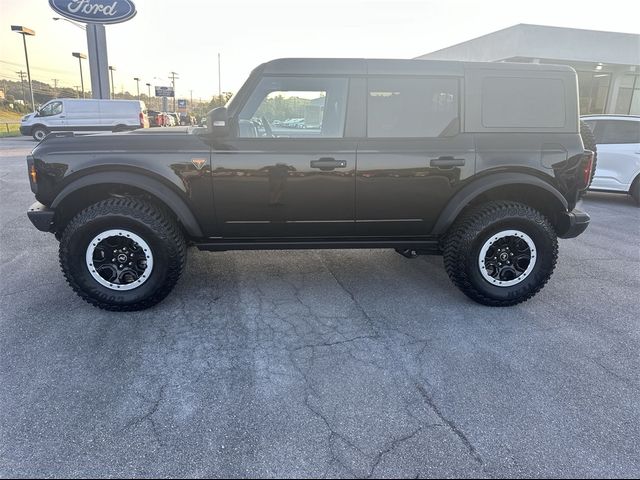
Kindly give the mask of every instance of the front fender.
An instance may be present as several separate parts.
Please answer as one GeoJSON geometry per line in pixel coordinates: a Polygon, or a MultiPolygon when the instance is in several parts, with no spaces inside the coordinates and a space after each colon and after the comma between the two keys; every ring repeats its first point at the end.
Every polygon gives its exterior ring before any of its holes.
{"type": "Polygon", "coordinates": [[[542,189],[553,196],[564,211],[568,211],[568,202],[560,192],[550,184],[536,176],[520,172],[500,172],[485,176],[473,181],[464,187],[453,196],[438,218],[432,234],[441,235],[445,233],[453,223],[464,208],[470,204],[475,199],[484,193],[498,187],[505,186],[523,185],[530,186],[542,189]]]}
{"type": "Polygon", "coordinates": [[[204,237],[201,227],[187,204],[180,196],[169,187],[159,181],[144,175],[130,172],[107,172],[101,171],[84,176],[73,181],[60,191],[51,204],[53,210],[62,203],[66,197],[82,188],[107,184],[117,184],[131,186],[145,191],[162,201],[176,216],[190,236],[200,238],[204,237]]]}

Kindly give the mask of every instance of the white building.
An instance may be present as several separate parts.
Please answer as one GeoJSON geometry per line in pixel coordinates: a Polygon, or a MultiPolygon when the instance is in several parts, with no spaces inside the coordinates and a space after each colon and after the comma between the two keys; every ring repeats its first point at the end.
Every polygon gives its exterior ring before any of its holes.
{"type": "Polygon", "coordinates": [[[640,35],[634,34],[576,29],[524,24],[520,24],[418,57],[421,59],[501,62],[521,62],[562,64],[572,66],[578,73],[580,92],[580,106],[582,114],[616,113],[621,114],[640,114],[640,35]]]}

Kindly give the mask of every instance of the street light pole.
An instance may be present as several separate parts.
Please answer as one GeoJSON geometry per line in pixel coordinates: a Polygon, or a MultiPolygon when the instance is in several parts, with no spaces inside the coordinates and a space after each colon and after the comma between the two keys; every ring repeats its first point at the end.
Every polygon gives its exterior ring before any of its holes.
{"type": "Polygon", "coordinates": [[[32,82],[30,72],[30,68],[26,40],[26,36],[35,36],[35,31],[25,27],[12,25],[11,30],[22,35],[23,39],[24,48],[28,80],[30,92],[32,108],[35,113],[35,102],[33,93],[32,82]]]}
{"type": "Polygon", "coordinates": [[[80,71],[80,75],[82,92],[82,98],[85,98],[85,94],[83,77],[82,60],[87,58],[87,55],[84,54],[79,52],[74,52],[73,51],[72,56],[78,58],[80,71]]]}
{"type": "Polygon", "coordinates": [[[86,26],[82,25],[83,24],[78,23],[66,18],[60,17],[53,17],[53,20],[56,21],[63,20],[81,29],[86,31],[86,26]]]}
{"type": "Polygon", "coordinates": [[[110,66],[108,68],[110,72],[111,78],[111,98],[115,100],[115,96],[113,72],[117,69],[114,68],[116,67],[110,66]]]}
{"type": "Polygon", "coordinates": [[[140,99],[140,85],[139,87],[140,78],[136,77],[134,79],[137,83],[137,97],[139,101],[140,99]]]}

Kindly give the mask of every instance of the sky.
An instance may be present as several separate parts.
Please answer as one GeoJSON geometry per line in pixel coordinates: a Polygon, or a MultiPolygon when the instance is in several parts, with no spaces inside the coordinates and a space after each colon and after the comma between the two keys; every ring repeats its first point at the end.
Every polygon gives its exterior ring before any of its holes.
{"type": "MultiPolygon", "coordinates": [[[[634,33],[640,33],[640,0],[379,0],[134,0],[138,15],[126,23],[106,26],[109,63],[115,67],[114,80],[116,91],[137,92],[134,77],[141,77],[141,84],[170,85],[169,74],[173,70],[180,75],[176,83],[177,96],[181,98],[208,99],[218,92],[217,54],[221,54],[222,91],[236,92],[253,68],[270,59],[285,57],[411,58],[520,23],[634,33]]],[[[19,80],[16,70],[25,69],[24,54],[20,36],[10,31],[10,25],[22,25],[36,30],[36,36],[27,38],[33,78],[53,85],[53,79],[58,79],[58,85],[72,87],[80,83],[77,59],[70,54],[74,51],[87,52],[85,33],[68,22],[51,20],[57,14],[50,9],[47,0],[0,0],[0,79],[19,80]]],[[[88,78],[88,63],[84,72],[88,78]]]]}

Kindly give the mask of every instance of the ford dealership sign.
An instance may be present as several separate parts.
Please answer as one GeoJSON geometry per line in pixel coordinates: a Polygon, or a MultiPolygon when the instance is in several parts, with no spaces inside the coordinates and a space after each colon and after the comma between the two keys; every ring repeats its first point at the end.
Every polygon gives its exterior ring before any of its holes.
{"type": "Polygon", "coordinates": [[[134,3],[130,0],[49,0],[50,7],[64,17],[84,23],[113,24],[127,21],[136,15],[136,9],[134,3]]]}

